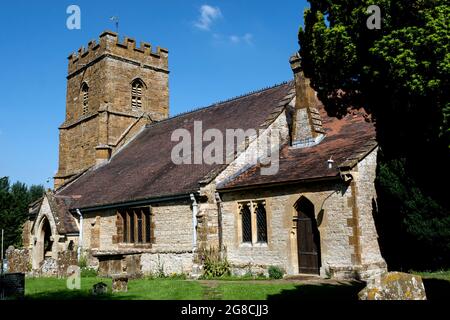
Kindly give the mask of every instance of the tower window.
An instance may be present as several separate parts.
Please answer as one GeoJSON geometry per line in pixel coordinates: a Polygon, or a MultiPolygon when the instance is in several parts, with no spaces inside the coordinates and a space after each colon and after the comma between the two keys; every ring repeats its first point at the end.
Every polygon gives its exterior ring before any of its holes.
{"type": "Polygon", "coordinates": [[[132,82],[132,97],[131,102],[133,110],[134,109],[141,109],[142,107],[143,92],[145,85],[142,80],[138,79],[137,79],[132,82]]]}
{"type": "Polygon", "coordinates": [[[89,109],[89,88],[87,84],[85,83],[83,83],[81,93],[82,91],[82,102],[83,104],[82,115],[86,115],[88,113],[89,109]]]}

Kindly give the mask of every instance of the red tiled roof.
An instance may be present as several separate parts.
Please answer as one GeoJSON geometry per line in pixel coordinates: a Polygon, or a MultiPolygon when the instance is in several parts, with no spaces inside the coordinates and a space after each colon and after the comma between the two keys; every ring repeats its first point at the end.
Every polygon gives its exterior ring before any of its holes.
{"type": "Polygon", "coordinates": [[[321,105],[319,109],[321,115],[326,136],[320,144],[311,147],[303,148],[294,148],[286,145],[281,148],[280,155],[279,170],[276,175],[268,176],[261,175],[259,166],[255,166],[244,172],[231,181],[217,188],[220,190],[253,186],[301,181],[305,180],[338,177],[340,166],[354,165],[369,152],[373,150],[377,144],[375,140],[375,129],[373,123],[366,122],[363,113],[356,113],[350,114],[341,119],[328,116],[321,105]],[[333,170],[328,168],[328,161],[331,157],[334,162],[333,170]]]}

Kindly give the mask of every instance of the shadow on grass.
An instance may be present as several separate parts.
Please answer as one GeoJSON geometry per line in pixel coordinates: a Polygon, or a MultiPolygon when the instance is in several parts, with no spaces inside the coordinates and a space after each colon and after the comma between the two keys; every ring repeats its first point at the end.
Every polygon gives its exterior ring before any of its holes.
{"type": "Polygon", "coordinates": [[[365,286],[364,282],[355,281],[350,283],[334,284],[308,284],[298,285],[295,289],[285,290],[282,291],[278,294],[268,296],[268,300],[300,300],[328,300],[351,301],[358,300],[358,294],[365,286]]]}
{"type": "Polygon", "coordinates": [[[446,280],[430,278],[432,279],[429,279],[423,278],[422,281],[423,281],[428,301],[445,300],[443,299],[448,300],[448,298],[450,290],[450,281],[446,280]]]}
{"type": "MultiPolygon", "coordinates": [[[[327,300],[350,301],[354,301],[358,300],[358,293],[365,287],[365,283],[356,281],[349,284],[326,284],[310,285],[308,284],[296,286],[296,288],[292,290],[284,290],[277,294],[268,296],[268,300],[291,300],[295,299],[308,300],[327,300]]],[[[448,294],[450,291],[450,281],[439,279],[423,279],[423,281],[428,301],[448,300],[448,294]]]]}
{"type": "Polygon", "coordinates": [[[25,296],[25,300],[91,300],[95,301],[108,300],[131,300],[139,298],[137,296],[127,294],[123,295],[117,295],[109,293],[101,295],[95,296],[89,291],[78,291],[76,290],[72,291],[64,290],[60,290],[62,291],[42,292],[32,294],[28,294],[25,296]]]}

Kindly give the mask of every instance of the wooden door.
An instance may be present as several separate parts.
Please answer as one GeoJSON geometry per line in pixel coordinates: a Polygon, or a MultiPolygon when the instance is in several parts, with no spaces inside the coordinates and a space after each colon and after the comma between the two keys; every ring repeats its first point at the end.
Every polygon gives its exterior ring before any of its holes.
{"type": "Polygon", "coordinates": [[[319,274],[320,264],[320,242],[319,233],[314,215],[314,209],[311,203],[312,209],[307,206],[301,206],[297,207],[298,218],[297,223],[297,239],[298,251],[299,273],[304,274],[319,274]]]}

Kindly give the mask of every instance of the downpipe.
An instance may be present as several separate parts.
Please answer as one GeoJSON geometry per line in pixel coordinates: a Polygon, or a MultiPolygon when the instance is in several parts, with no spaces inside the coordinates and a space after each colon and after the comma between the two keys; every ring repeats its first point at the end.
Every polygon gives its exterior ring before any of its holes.
{"type": "Polygon", "coordinates": [[[76,209],[76,213],[77,213],[80,219],[79,226],[80,224],[79,237],[77,253],[77,257],[78,261],[80,261],[82,248],[83,242],[83,216],[80,210],[78,209],[76,209]]]}

